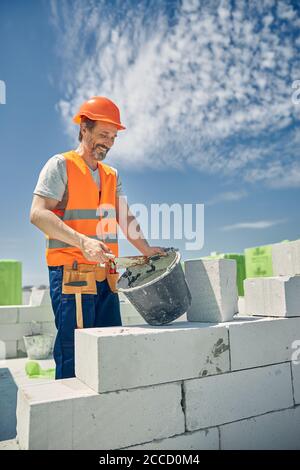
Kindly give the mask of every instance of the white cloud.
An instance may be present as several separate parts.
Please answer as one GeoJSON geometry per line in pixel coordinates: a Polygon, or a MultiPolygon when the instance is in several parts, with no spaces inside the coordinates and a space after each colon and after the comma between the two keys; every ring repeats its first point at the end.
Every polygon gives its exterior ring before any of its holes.
{"type": "Polygon", "coordinates": [[[214,197],[205,204],[209,206],[214,205],[219,203],[228,202],[232,202],[237,201],[247,196],[247,192],[242,190],[240,191],[230,191],[219,194],[214,197]]]}
{"type": "Polygon", "coordinates": [[[229,231],[239,229],[254,229],[254,230],[270,228],[270,227],[286,222],[286,220],[273,220],[275,221],[269,220],[261,220],[263,221],[247,222],[243,222],[237,223],[230,225],[224,226],[220,229],[224,231],[229,231]]]}
{"type": "Polygon", "coordinates": [[[73,140],[78,135],[70,119],[83,101],[93,95],[106,95],[119,104],[122,120],[128,129],[120,134],[110,157],[111,163],[128,168],[155,168],[161,169],[191,167],[203,172],[211,173],[218,172],[252,181],[260,181],[274,187],[300,184],[298,157],[299,130],[288,130],[289,126],[300,118],[300,107],[292,103],[292,81],[300,78],[299,53],[299,39],[292,32],[299,27],[299,14],[289,1],[237,2],[234,9],[230,1],[212,1],[188,0],[170,3],[174,9],[173,19],[169,18],[164,10],[164,2],[116,0],[114,9],[105,1],[53,1],[51,22],[55,25],[63,69],[61,81],[64,98],[57,104],[68,133],[73,140]],[[286,130],[286,136],[277,135],[286,130]]]}

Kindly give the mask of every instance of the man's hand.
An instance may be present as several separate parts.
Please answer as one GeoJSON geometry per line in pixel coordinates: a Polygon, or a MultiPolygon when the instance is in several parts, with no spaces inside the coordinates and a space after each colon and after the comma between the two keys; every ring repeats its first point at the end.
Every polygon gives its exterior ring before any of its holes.
{"type": "Polygon", "coordinates": [[[161,255],[166,256],[167,254],[162,247],[152,247],[148,246],[141,251],[143,255],[148,257],[152,256],[156,254],[160,254],[161,255]]]}
{"type": "Polygon", "coordinates": [[[108,262],[113,256],[112,252],[109,248],[104,242],[84,236],[81,240],[80,248],[85,258],[89,261],[95,261],[102,264],[108,262]]]}

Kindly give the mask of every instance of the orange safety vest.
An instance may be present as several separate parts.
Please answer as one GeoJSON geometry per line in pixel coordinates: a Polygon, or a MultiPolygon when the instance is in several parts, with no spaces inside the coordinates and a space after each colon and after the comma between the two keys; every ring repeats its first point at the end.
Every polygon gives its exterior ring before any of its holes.
{"type": "MultiPolygon", "coordinates": [[[[58,210],[54,209],[53,212],[62,219],[64,223],[78,232],[83,234],[89,237],[103,241],[111,250],[114,255],[118,257],[118,241],[116,211],[116,187],[117,183],[116,172],[109,166],[103,163],[98,162],[98,167],[101,184],[101,196],[99,202],[99,190],[84,160],[79,154],[74,151],[70,151],[63,154],[66,161],[66,165],[68,181],[68,201],[65,210],[58,210]]],[[[94,261],[88,261],[83,255],[80,249],[58,240],[50,238],[46,234],[46,258],[48,266],[67,265],[71,265],[76,259],[78,263],[93,264],[98,264],[94,261]]]]}

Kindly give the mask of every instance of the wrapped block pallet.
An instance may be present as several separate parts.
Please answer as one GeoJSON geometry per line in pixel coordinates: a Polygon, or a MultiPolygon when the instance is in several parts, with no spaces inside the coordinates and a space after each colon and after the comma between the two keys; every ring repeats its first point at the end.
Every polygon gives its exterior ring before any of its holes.
{"type": "Polygon", "coordinates": [[[18,305],[22,304],[22,264],[20,261],[12,260],[0,260],[0,305],[18,305]]]}

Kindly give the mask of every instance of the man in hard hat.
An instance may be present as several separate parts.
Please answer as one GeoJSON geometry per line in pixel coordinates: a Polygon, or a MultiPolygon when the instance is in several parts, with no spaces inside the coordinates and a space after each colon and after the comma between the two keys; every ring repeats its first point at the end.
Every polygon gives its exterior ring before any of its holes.
{"type": "Polygon", "coordinates": [[[45,233],[47,239],[46,258],[49,271],[50,293],[57,331],[54,349],[54,357],[56,364],[56,379],[75,377],[74,356],[74,332],[76,328],[116,326],[121,325],[120,306],[116,286],[118,274],[108,268],[112,257],[118,256],[117,224],[121,227],[128,240],[144,255],[165,254],[161,247],[150,247],[145,239],[135,218],[129,209],[125,199],[121,197],[121,181],[116,169],[102,162],[114,143],[118,131],[125,129],[120,120],[119,108],[108,98],[96,96],[83,103],[73,121],[80,126],[78,149],[53,156],[47,161],[40,174],[34,193],[30,216],[30,221],[45,233]]]}

